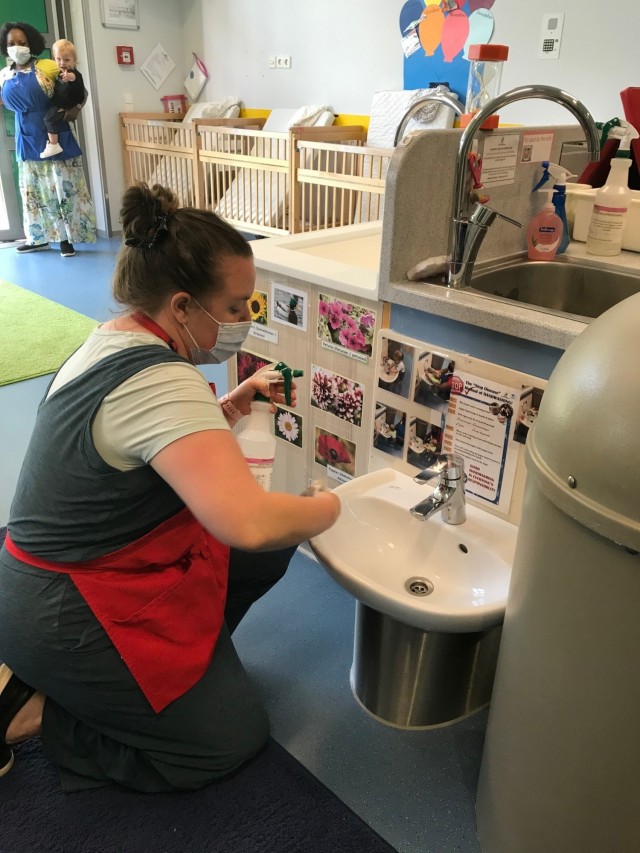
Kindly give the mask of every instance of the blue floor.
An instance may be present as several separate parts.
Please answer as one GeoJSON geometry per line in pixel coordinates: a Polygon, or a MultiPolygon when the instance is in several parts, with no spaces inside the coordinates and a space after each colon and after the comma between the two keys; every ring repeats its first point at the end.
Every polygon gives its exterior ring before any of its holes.
{"type": "MultiPolygon", "coordinates": [[[[354,600],[331,580],[323,569],[301,549],[297,554],[285,579],[251,610],[233,637],[248,670],[262,689],[271,718],[274,737],[401,853],[480,853],[475,831],[475,790],[486,723],[486,710],[458,724],[426,732],[407,732],[382,725],[362,711],[351,695],[349,681],[353,636],[354,600]]],[[[101,239],[96,246],[79,246],[76,257],[64,260],[55,250],[18,257],[13,249],[0,249],[0,277],[104,322],[116,308],[108,292],[119,241],[101,239]]],[[[42,377],[0,388],[0,524],[6,523],[11,498],[38,404],[50,377],[42,377]]],[[[209,377],[216,382],[219,392],[226,390],[225,369],[217,367],[209,377]]]]}

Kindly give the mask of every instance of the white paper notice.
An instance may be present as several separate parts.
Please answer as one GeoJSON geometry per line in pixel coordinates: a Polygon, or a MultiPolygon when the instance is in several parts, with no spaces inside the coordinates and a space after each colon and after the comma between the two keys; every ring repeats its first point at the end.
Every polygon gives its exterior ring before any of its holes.
{"type": "Polygon", "coordinates": [[[528,162],[539,163],[550,160],[554,133],[551,132],[547,133],[524,133],[521,158],[521,162],[528,162]]]}
{"type": "Polygon", "coordinates": [[[468,374],[456,372],[455,380],[452,388],[446,420],[443,452],[456,452],[464,456],[467,479],[466,492],[476,498],[486,501],[502,511],[507,512],[510,503],[517,462],[517,444],[510,440],[514,430],[516,405],[520,397],[520,391],[468,374]]]}
{"type": "Polygon", "coordinates": [[[490,138],[486,139],[484,143],[481,179],[485,187],[492,186],[507,185],[514,182],[519,140],[519,134],[501,134],[495,130],[490,138]]]}
{"type": "Polygon", "coordinates": [[[141,66],[140,70],[157,91],[176,66],[174,62],[170,57],[162,45],[158,43],[151,53],[141,66]]]}

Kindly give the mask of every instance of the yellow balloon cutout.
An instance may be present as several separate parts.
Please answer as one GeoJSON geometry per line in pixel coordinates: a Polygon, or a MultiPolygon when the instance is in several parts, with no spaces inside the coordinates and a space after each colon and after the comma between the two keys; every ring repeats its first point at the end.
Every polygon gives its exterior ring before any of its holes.
{"type": "Polygon", "coordinates": [[[429,5],[425,10],[418,26],[418,33],[420,42],[427,56],[432,56],[440,43],[444,21],[444,14],[439,5],[429,5]]]}

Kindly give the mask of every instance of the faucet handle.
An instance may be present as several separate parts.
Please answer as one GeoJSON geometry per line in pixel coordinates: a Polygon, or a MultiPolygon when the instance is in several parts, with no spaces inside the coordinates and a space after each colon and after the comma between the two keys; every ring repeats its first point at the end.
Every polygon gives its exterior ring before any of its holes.
{"type": "Polygon", "coordinates": [[[486,205],[477,202],[474,206],[469,217],[470,221],[476,225],[487,228],[492,224],[496,217],[503,219],[513,225],[522,228],[522,223],[486,205]]]}
{"type": "Polygon", "coordinates": [[[447,454],[445,453],[438,456],[434,464],[421,471],[413,477],[414,481],[418,483],[424,483],[439,476],[446,482],[458,480],[465,477],[464,466],[464,458],[459,454],[453,453],[447,454]]]}

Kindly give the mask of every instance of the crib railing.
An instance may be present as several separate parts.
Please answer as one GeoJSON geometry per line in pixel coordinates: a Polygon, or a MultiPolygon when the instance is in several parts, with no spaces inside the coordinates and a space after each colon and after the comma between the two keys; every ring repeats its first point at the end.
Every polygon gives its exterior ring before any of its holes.
{"type": "Polygon", "coordinates": [[[168,186],[177,194],[180,204],[215,210],[240,230],[267,236],[324,229],[357,222],[371,221],[381,217],[385,177],[392,151],[363,147],[367,132],[360,126],[296,127],[285,133],[266,132],[261,129],[264,119],[199,120],[183,125],[180,116],[162,114],[120,114],[125,177],[127,185],[139,180],[168,186]]]}
{"type": "Polygon", "coordinates": [[[357,141],[347,144],[321,143],[302,139],[297,141],[297,158],[294,178],[296,187],[292,213],[292,231],[311,231],[376,220],[382,217],[386,175],[393,150],[366,147],[357,141]]]}
{"type": "Polygon", "coordinates": [[[266,235],[289,233],[289,199],[291,191],[290,133],[266,133],[259,130],[199,126],[200,141],[199,154],[203,182],[206,189],[206,206],[211,207],[233,225],[243,230],[266,235]]]}
{"type": "Polygon", "coordinates": [[[162,184],[170,187],[177,193],[181,205],[195,205],[195,194],[194,168],[196,159],[195,144],[195,125],[181,123],[181,113],[175,118],[163,113],[151,114],[120,115],[125,182],[126,187],[137,181],[162,184]]]}

